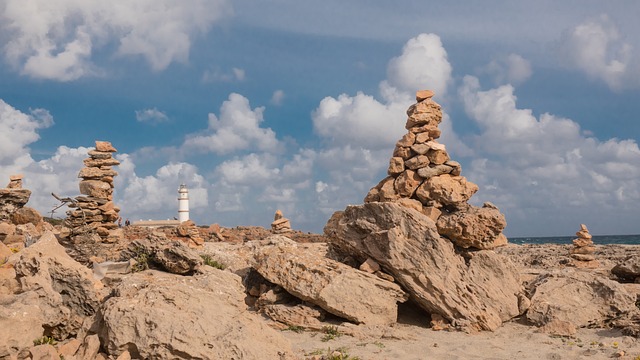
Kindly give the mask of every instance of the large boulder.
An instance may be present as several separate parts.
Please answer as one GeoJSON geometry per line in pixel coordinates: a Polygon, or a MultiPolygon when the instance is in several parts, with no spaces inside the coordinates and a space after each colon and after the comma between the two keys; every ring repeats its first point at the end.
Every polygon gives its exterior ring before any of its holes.
{"type": "Polygon", "coordinates": [[[39,295],[40,300],[38,304],[43,314],[45,320],[42,324],[45,335],[63,339],[76,334],[85,318],[94,315],[104,294],[100,291],[103,287],[102,283],[94,279],[91,271],[75,261],[66,253],[64,248],[57,241],[53,233],[47,231],[36,243],[20,252],[20,255],[15,264],[15,273],[21,292],[33,292],[39,295]]]}
{"type": "Polygon", "coordinates": [[[37,225],[42,222],[43,219],[41,215],[37,210],[30,207],[25,206],[17,210],[11,214],[11,220],[15,225],[19,225],[31,223],[32,224],[37,225]]]}
{"type": "MultiPolygon", "coordinates": [[[[153,236],[149,239],[139,239],[130,243],[126,250],[121,253],[121,260],[125,261],[130,259],[134,259],[138,261],[146,261],[150,264],[171,273],[185,275],[194,273],[198,267],[202,264],[202,259],[195,250],[193,250],[180,241],[171,241],[165,237],[159,236],[153,236]]],[[[145,264],[140,264],[143,268],[145,264]]]]}
{"type": "Polygon", "coordinates": [[[612,273],[622,280],[632,282],[634,281],[639,282],[638,279],[640,279],[640,257],[636,256],[630,256],[625,259],[614,266],[611,270],[612,273]]]}
{"type": "Polygon", "coordinates": [[[306,250],[304,245],[299,245],[290,240],[279,245],[262,248],[256,255],[256,264],[255,269],[266,279],[275,284],[279,285],[291,294],[303,300],[317,305],[328,312],[357,323],[374,324],[390,324],[397,322],[397,303],[406,301],[407,297],[397,284],[381,279],[376,276],[356,269],[328,258],[315,256],[312,252],[306,250]]]}
{"type": "Polygon", "coordinates": [[[150,270],[125,276],[112,297],[103,304],[101,322],[98,326],[100,339],[107,352],[115,357],[128,350],[132,358],[174,359],[178,358],[199,359],[291,359],[293,355],[289,342],[278,332],[267,326],[259,316],[246,310],[244,289],[238,276],[229,272],[207,267],[202,274],[187,277],[150,270]]]}
{"type": "Polygon", "coordinates": [[[31,194],[31,191],[27,189],[5,189],[0,188],[0,221],[7,221],[12,213],[21,208],[28,202],[31,194]]]}
{"type": "Polygon", "coordinates": [[[603,326],[609,321],[630,313],[635,309],[636,297],[625,290],[623,285],[599,275],[594,272],[568,268],[542,274],[529,284],[533,293],[530,306],[527,312],[527,319],[537,325],[541,326],[556,320],[572,323],[575,327],[598,326],[603,326]]]}
{"type": "Polygon", "coordinates": [[[357,206],[348,206],[344,212],[336,212],[329,221],[324,230],[331,243],[362,262],[370,257],[380,264],[383,270],[391,274],[403,287],[417,304],[430,313],[440,315],[459,328],[494,330],[504,322],[524,312],[525,298],[517,269],[508,259],[492,251],[485,250],[472,252],[457,251],[452,242],[439,235],[434,221],[423,214],[397,204],[373,202],[357,206]]]}
{"type": "Polygon", "coordinates": [[[29,347],[33,346],[33,340],[43,337],[44,330],[42,324],[46,322],[45,315],[41,309],[41,301],[38,294],[34,292],[28,292],[12,296],[0,296],[0,359],[9,359],[14,358],[19,353],[26,351],[29,347]]]}

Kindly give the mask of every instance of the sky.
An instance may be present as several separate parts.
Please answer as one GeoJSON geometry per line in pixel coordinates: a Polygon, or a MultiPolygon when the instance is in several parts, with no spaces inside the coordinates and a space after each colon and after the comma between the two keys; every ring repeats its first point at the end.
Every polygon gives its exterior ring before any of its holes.
{"type": "Polygon", "coordinates": [[[320,233],[332,213],[352,204],[361,204],[369,189],[383,179],[396,141],[405,133],[406,110],[418,89],[433,89],[444,113],[441,139],[452,158],[462,164],[462,175],[480,187],[470,202],[477,206],[490,200],[507,216],[507,237],[572,235],[584,222],[593,234],[640,234],[640,49],[640,3],[634,0],[609,2],[586,0],[550,1],[405,1],[193,0],[0,0],[0,183],[16,173],[25,174],[24,186],[33,191],[29,204],[47,216],[65,217],[52,195],[79,196],[77,175],[95,140],[109,141],[118,149],[114,199],[124,219],[165,219],[177,216],[177,188],[182,182],[189,187],[191,218],[200,225],[216,223],[228,227],[247,225],[269,226],[277,209],[281,209],[296,230],[320,233]]]}

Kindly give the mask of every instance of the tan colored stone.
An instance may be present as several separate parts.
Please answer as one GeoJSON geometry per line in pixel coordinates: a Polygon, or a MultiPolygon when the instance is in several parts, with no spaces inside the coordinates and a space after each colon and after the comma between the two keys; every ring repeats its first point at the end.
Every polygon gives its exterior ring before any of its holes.
{"type": "Polygon", "coordinates": [[[4,264],[11,255],[13,255],[13,253],[8,246],[1,242],[0,243],[0,265],[4,264]]]}
{"type": "Polygon", "coordinates": [[[13,235],[15,232],[16,226],[13,224],[6,222],[0,222],[0,238],[7,235],[13,235]]]}
{"type": "Polygon", "coordinates": [[[448,161],[443,164],[452,168],[451,175],[455,176],[459,176],[461,173],[461,165],[459,162],[451,160],[448,161]]]}
{"type": "Polygon", "coordinates": [[[388,171],[388,175],[394,175],[402,173],[405,169],[404,164],[404,160],[400,157],[392,157],[390,160],[388,171]]]}
{"type": "Polygon", "coordinates": [[[416,92],[416,101],[419,102],[431,98],[435,95],[434,91],[430,90],[420,90],[416,92]]]}
{"type": "Polygon", "coordinates": [[[575,247],[586,247],[591,246],[593,245],[593,241],[591,239],[577,238],[578,239],[574,239],[572,242],[575,247]]]}
{"type": "Polygon", "coordinates": [[[426,180],[420,185],[416,191],[416,196],[425,204],[431,200],[444,205],[459,205],[467,202],[474,193],[478,191],[478,186],[471,182],[467,181],[465,177],[459,176],[452,176],[448,174],[432,177],[426,180]]]}
{"type": "Polygon", "coordinates": [[[97,167],[97,168],[105,166],[113,166],[118,165],[121,163],[119,161],[113,158],[107,159],[98,159],[88,158],[83,160],[84,165],[87,167],[97,167]]]}
{"type": "Polygon", "coordinates": [[[70,340],[59,346],[57,350],[59,355],[60,355],[60,359],[64,358],[65,359],[73,359],[73,357],[82,343],[79,339],[75,338],[70,340]]]}
{"type": "Polygon", "coordinates": [[[411,150],[415,152],[416,154],[420,155],[424,155],[429,151],[430,147],[425,143],[418,142],[417,137],[416,138],[416,142],[415,144],[411,146],[411,150]]]}
{"type": "Polygon", "coordinates": [[[394,183],[394,188],[397,194],[401,196],[407,197],[411,197],[421,183],[422,179],[417,173],[411,170],[406,170],[399,175],[396,179],[394,183]]]}
{"type": "Polygon", "coordinates": [[[432,177],[444,174],[448,174],[452,172],[453,170],[454,169],[449,166],[445,165],[435,165],[431,166],[423,167],[417,170],[418,174],[424,179],[428,179],[432,177]]]}
{"type": "Polygon", "coordinates": [[[596,250],[595,246],[584,246],[582,247],[575,247],[570,250],[570,254],[593,254],[596,250]]]}
{"type": "Polygon", "coordinates": [[[405,160],[414,155],[409,147],[396,147],[393,154],[394,157],[399,157],[405,160]]]}
{"type": "Polygon", "coordinates": [[[413,145],[415,143],[416,135],[412,133],[408,133],[403,136],[401,140],[400,140],[396,143],[396,147],[409,147],[413,145]]]}
{"type": "Polygon", "coordinates": [[[404,162],[405,167],[411,170],[417,170],[421,168],[429,166],[430,162],[429,158],[427,156],[423,155],[420,155],[412,157],[404,162]]]}
{"type": "Polygon", "coordinates": [[[60,358],[54,346],[47,344],[41,344],[43,345],[32,346],[29,350],[31,360],[59,360],[60,358]]]}
{"type": "Polygon", "coordinates": [[[592,235],[586,230],[581,230],[577,232],[576,231],[576,236],[580,237],[578,238],[588,239],[592,239],[592,235]]]}
{"type": "Polygon", "coordinates": [[[93,180],[84,180],[79,182],[79,187],[80,193],[84,195],[92,196],[97,198],[108,199],[111,194],[112,194],[112,190],[109,184],[101,181],[93,180]]]}
{"type": "Polygon", "coordinates": [[[115,170],[101,170],[100,168],[92,167],[83,167],[80,171],[77,178],[90,179],[99,179],[105,177],[112,177],[118,174],[115,170]]]}
{"type": "Polygon", "coordinates": [[[11,221],[16,225],[26,224],[30,223],[36,225],[42,222],[42,217],[37,210],[30,207],[25,206],[17,210],[11,214],[11,221]]]}
{"type": "Polygon", "coordinates": [[[589,261],[593,261],[595,260],[595,256],[592,254],[579,254],[575,253],[570,255],[573,259],[580,261],[585,261],[585,262],[589,261]]]}
{"type": "Polygon", "coordinates": [[[119,355],[116,359],[117,360],[130,360],[132,359],[130,354],[129,351],[125,351],[119,355]]]}
{"type": "Polygon", "coordinates": [[[373,274],[374,273],[380,270],[380,266],[376,261],[371,258],[367,258],[367,260],[360,265],[359,269],[362,271],[373,274]]]}
{"type": "Polygon", "coordinates": [[[111,143],[107,141],[95,141],[95,147],[96,151],[103,152],[117,152],[117,150],[113,147],[111,143]]]}
{"type": "Polygon", "coordinates": [[[401,197],[397,192],[394,185],[395,179],[389,176],[381,181],[381,185],[379,189],[378,195],[379,197],[379,201],[392,201],[401,197]]]}
{"type": "Polygon", "coordinates": [[[421,202],[415,199],[413,199],[404,197],[393,201],[395,202],[406,207],[414,209],[417,211],[422,211],[422,207],[423,207],[421,202]]]}
{"type": "Polygon", "coordinates": [[[435,222],[436,222],[442,213],[442,211],[435,207],[431,206],[424,206],[421,211],[424,214],[435,222]]]}
{"type": "Polygon", "coordinates": [[[284,217],[282,211],[278,209],[278,211],[277,209],[274,215],[274,221],[277,220],[282,219],[284,217]]]}
{"type": "Polygon", "coordinates": [[[439,234],[449,239],[458,246],[465,248],[473,248],[486,250],[495,248],[506,244],[507,240],[502,233],[507,224],[504,216],[498,209],[488,206],[478,207],[470,206],[463,211],[459,211],[451,213],[444,213],[438,218],[437,227],[439,234]]]}
{"type": "Polygon", "coordinates": [[[87,151],[89,156],[94,159],[109,159],[113,157],[111,152],[106,152],[94,150],[87,151]]]}
{"type": "Polygon", "coordinates": [[[439,164],[443,164],[446,162],[450,159],[448,153],[444,150],[436,149],[432,149],[428,151],[427,156],[429,159],[431,163],[439,165],[439,164]]]}
{"type": "Polygon", "coordinates": [[[539,332],[551,335],[558,336],[563,336],[570,337],[574,336],[577,332],[576,326],[569,321],[556,319],[554,319],[549,322],[545,324],[538,329],[539,332]]]}

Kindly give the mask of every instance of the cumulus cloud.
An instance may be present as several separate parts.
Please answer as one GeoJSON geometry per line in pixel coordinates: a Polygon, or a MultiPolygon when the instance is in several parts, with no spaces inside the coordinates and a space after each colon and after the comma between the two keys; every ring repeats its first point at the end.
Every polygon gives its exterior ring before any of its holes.
{"type": "Polygon", "coordinates": [[[218,154],[228,154],[239,150],[256,149],[269,152],[276,152],[282,147],[277,139],[274,131],[269,128],[263,128],[259,126],[263,119],[264,106],[251,109],[248,98],[233,92],[226,101],[221,105],[219,117],[212,113],[209,114],[209,126],[207,131],[197,134],[188,135],[183,146],[184,150],[191,150],[203,152],[212,152],[218,154]]]}
{"type": "Polygon", "coordinates": [[[7,172],[13,172],[27,165],[33,161],[30,155],[28,146],[38,140],[40,137],[36,130],[47,128],[53,125],[53,118],[47,110],[41,109],[30,110],[29,114],[23,113],[0,99],[0,165],[2,169],[0,173],[7,177],[7,172]]]}
{"type": "Polygon", "coordinates": [[[135,111],[136,116],[136,120],[143,123],[156,124],[167,122],[169,121],[169,117],[163,112],[154,107],[149,109],[139,110],[135,111]]]}
{"type": "Polygon", "coordinates": [[[35,78],[62,81],[69,81],[100,72],[92,61],[95,50],[106,48],[112,43],[117,44],[116,56],[142,56],[155,71],[163,70],[174,61],[186,62],[194,36],[207,32],[215,22],[232,13],[230,1],[224,0],[195,0],[185,7],[181,1],[171,0],[112,1],[105,2],[95,1],[55,0],[48,1],[26,0],[6,0],[1,18],[2,30],[9,34],[10,41],[4,44],[5,60],[23,74],[35,78]]]}
{"type": "Polygon", "coordinates": [[[586,73],[589,77],[603,81],[613,90],[619,90],[625,87],[638,85],[637,74],[637,60],[633,58],[633,48],[619,32],[616,26],[605,14],[597,18],[589,20],[571,29],[564,34],[560,44],[560,52],[569,62],[569,66],[575,66],[586,73]]]}
{"type": "Polygon", "coordinates": [[[518,85],[524,82],[532,76],[532,70],[530,62],[517,54],[509,54],[508,56],[494,60],[493,60],[479,71],[485,73],[492,77],[495,85],[500,85],[507,84],[518,85]]]}
{"type": "MultiPolygon", "coordinates": [[[[513,87],[509,85],[482,91],[477,77],[466,76],[459,93],[469,116],[480,126],[480,132],[472,140],[477,156],[465,175],[473,181],[478,182],[482,191],[477,194],[477,201],[489,200],[499,205],[520,231],[540,232],[539,226],[541,221],[555,222],[559,219],[566,219],[575,223],[585,222],[605,227],[612,225],[601,223],[600,212],[633,209],[632,213],[637,213],[640,198],[640,149],[635,141],[612,139],[605,141],[586,136],[576,121],[546,113],[536,117],[530,109],[518,109],[513,87]]],[[[622,211],[622,217],[628,211],[622,211]]]]}

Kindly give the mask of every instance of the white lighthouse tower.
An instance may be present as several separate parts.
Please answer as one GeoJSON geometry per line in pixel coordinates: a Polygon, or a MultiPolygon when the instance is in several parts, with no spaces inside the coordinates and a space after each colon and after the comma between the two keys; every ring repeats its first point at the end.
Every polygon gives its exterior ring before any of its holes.
{"type": "Polygon", "coordinates": [[[179,193],[178,200],[179,204],[178,215],[178,219],[180,222],[189,221],[189,205],[188,190],[185,184],[181,184],[178,190],[178,195],[179,193]]]}

